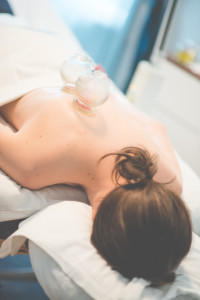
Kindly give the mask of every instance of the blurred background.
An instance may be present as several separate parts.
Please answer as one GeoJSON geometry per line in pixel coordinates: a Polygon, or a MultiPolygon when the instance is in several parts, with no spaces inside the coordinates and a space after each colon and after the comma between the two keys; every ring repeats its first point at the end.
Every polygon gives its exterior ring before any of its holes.
{"type": "Polygon", "coordinates": [[[98,63],[102,64],[110,76],[122,91],[126,91],[135,70],[138,62],[143,59],[148,60],[151,58],[152,52],[159,38],[161,38],[160,43],[165,43],[165,50],[168,54],[176,57],[179,61],[184,63],[196,61],[200,62],[200,32],[199,34],[200,22],[199,14],[200,8],[200,0],[180,0],[176,1],[166,0],[78,0],[50,0],[57,11],[63,19],[71,28],[78,38],[85,49],[94,59],[98,63]],[[161,32],[161,25],[163,26],[161,32]]]}

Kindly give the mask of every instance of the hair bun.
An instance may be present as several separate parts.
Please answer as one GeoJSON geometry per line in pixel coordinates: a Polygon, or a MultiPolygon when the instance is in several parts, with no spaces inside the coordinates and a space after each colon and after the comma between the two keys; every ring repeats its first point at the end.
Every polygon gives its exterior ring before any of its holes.
{"type": "Polygon", "coordinates": [[[150,153],[146,150],[136,147],[127,147],[116,153],[117,157],[116,158],[116,164],[114,169],[113,170],[113,174],[115,178],[115,179],[117,183],[120,177],[120,176],[124,178],[129,182],[127,183],[133,183],[132,181],[139,183],[146,182],[147,180],[151,180],[157,171],[157,167],[155,162],[154,164],[154,157],[151,157],[150,153]]]}

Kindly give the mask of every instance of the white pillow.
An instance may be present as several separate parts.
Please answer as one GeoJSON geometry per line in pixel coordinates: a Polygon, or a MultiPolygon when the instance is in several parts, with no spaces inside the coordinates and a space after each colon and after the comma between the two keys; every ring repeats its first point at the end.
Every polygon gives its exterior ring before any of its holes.
{"type": "Polygon", "coordinates": [[[81,189],[70,187],[66,185],[56,185],[47,187],[36,191],[32,191],[27,189],[20,186],[2,171],[0,171],[0,222],[19,219],[28,217],[48,206],[65,200],[80,201],[88,204],[88,199],[84,191],[81,189]]]}
{"type": "Polygon", "coordinates": [[[26,238],[30,239],[30,254],[33,267],[39,282],[50,299],[69,299],[73,300],[82,299],[105,299],[107,300],[128,299],[140,300],[144,299],[169,300],[181,295],[183,300],[184,294],[187,299],[200,299],[200,238],[194,235],[192,248],[189,254],[180,265],[177,271],[177,279],[173,285],[162,288],[150,288],[148,282],[142,279],[135,278],[130,281],[111,269],[108,265],[99,255],[90,242],[91,227],[92,223],[91,219],[92,213],[91,207],[83,203],[65,201],[48,207],[20,224],[20,228],[10,237],[3,243],[0,254],[3,257],[9,254],[14,255],[26,238]]]}

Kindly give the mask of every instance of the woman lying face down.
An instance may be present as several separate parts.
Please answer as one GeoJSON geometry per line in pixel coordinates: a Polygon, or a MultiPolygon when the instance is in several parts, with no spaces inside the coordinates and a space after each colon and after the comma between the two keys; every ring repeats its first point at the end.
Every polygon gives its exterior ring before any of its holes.
{"type": "Polygon", "coordinates": [[[167,188],[167,184],[156,182],[153,178],[157,170],[156,163],[147,151],[138,148],[131,147],[120,150],[118,153],[110,154],[116,156],[116,163],[112,173],[116,184],[121,176],[126,180],[126,183],[117,187],[108,194],[101,203],[94,220],[91,241],[104,259],[116,270],[129,279],[136,277],[141,277],[151,282],[153,286],[159,286],[172,283],[175,279],[175,270],[181,261],[189,251],[192,239],[192,229],[189,211],[179,196],[174,192],[167,188]]]}
{"type": "Polygon", "coordinates": [[[184,203],[180,198],[181,190],[181,176],[178,164],[164,127],[156,121],[135,109],[130,105],[118,102],[112,95],[109,100],[99,108],[94,116],[88,116],[77,110],[71,104],[74,97],[67,94],[60,89],[45,88],[35,90],[12,102],[0,108],[1,115],[16,129],[14,133],[4,125],[0,124],[0,168],[22,186],[33,190],[41,188],[49,185],[63,183],[82,186],[86,192],[93,208],[94,223],[91,238],[92,243],[112,267],[128,278],[139,277],[147,279],[154,285],[161,285],[173,282],[175,269],[188,252],[191,244],[191,223],[189,213],[184,203]]]}

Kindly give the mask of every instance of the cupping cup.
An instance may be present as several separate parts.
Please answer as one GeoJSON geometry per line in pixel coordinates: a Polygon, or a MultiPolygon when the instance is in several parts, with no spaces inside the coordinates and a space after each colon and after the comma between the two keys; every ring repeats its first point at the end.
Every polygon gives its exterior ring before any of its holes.
{"type": "Polygon", "coordinates": [[[109,79],[105,73],[99,70],[95,70],[95,66],[92,60],[85,56],[74,54],[66,59],[63,63],[61,67],[61,75],[65,83],[65,88],[67,92],[74,94],[74,103],[77,108],[83,112],[88,113],[94,113],[96,107],[104,103],[108,99],[110,92],[110,84],[109,79]]]}

